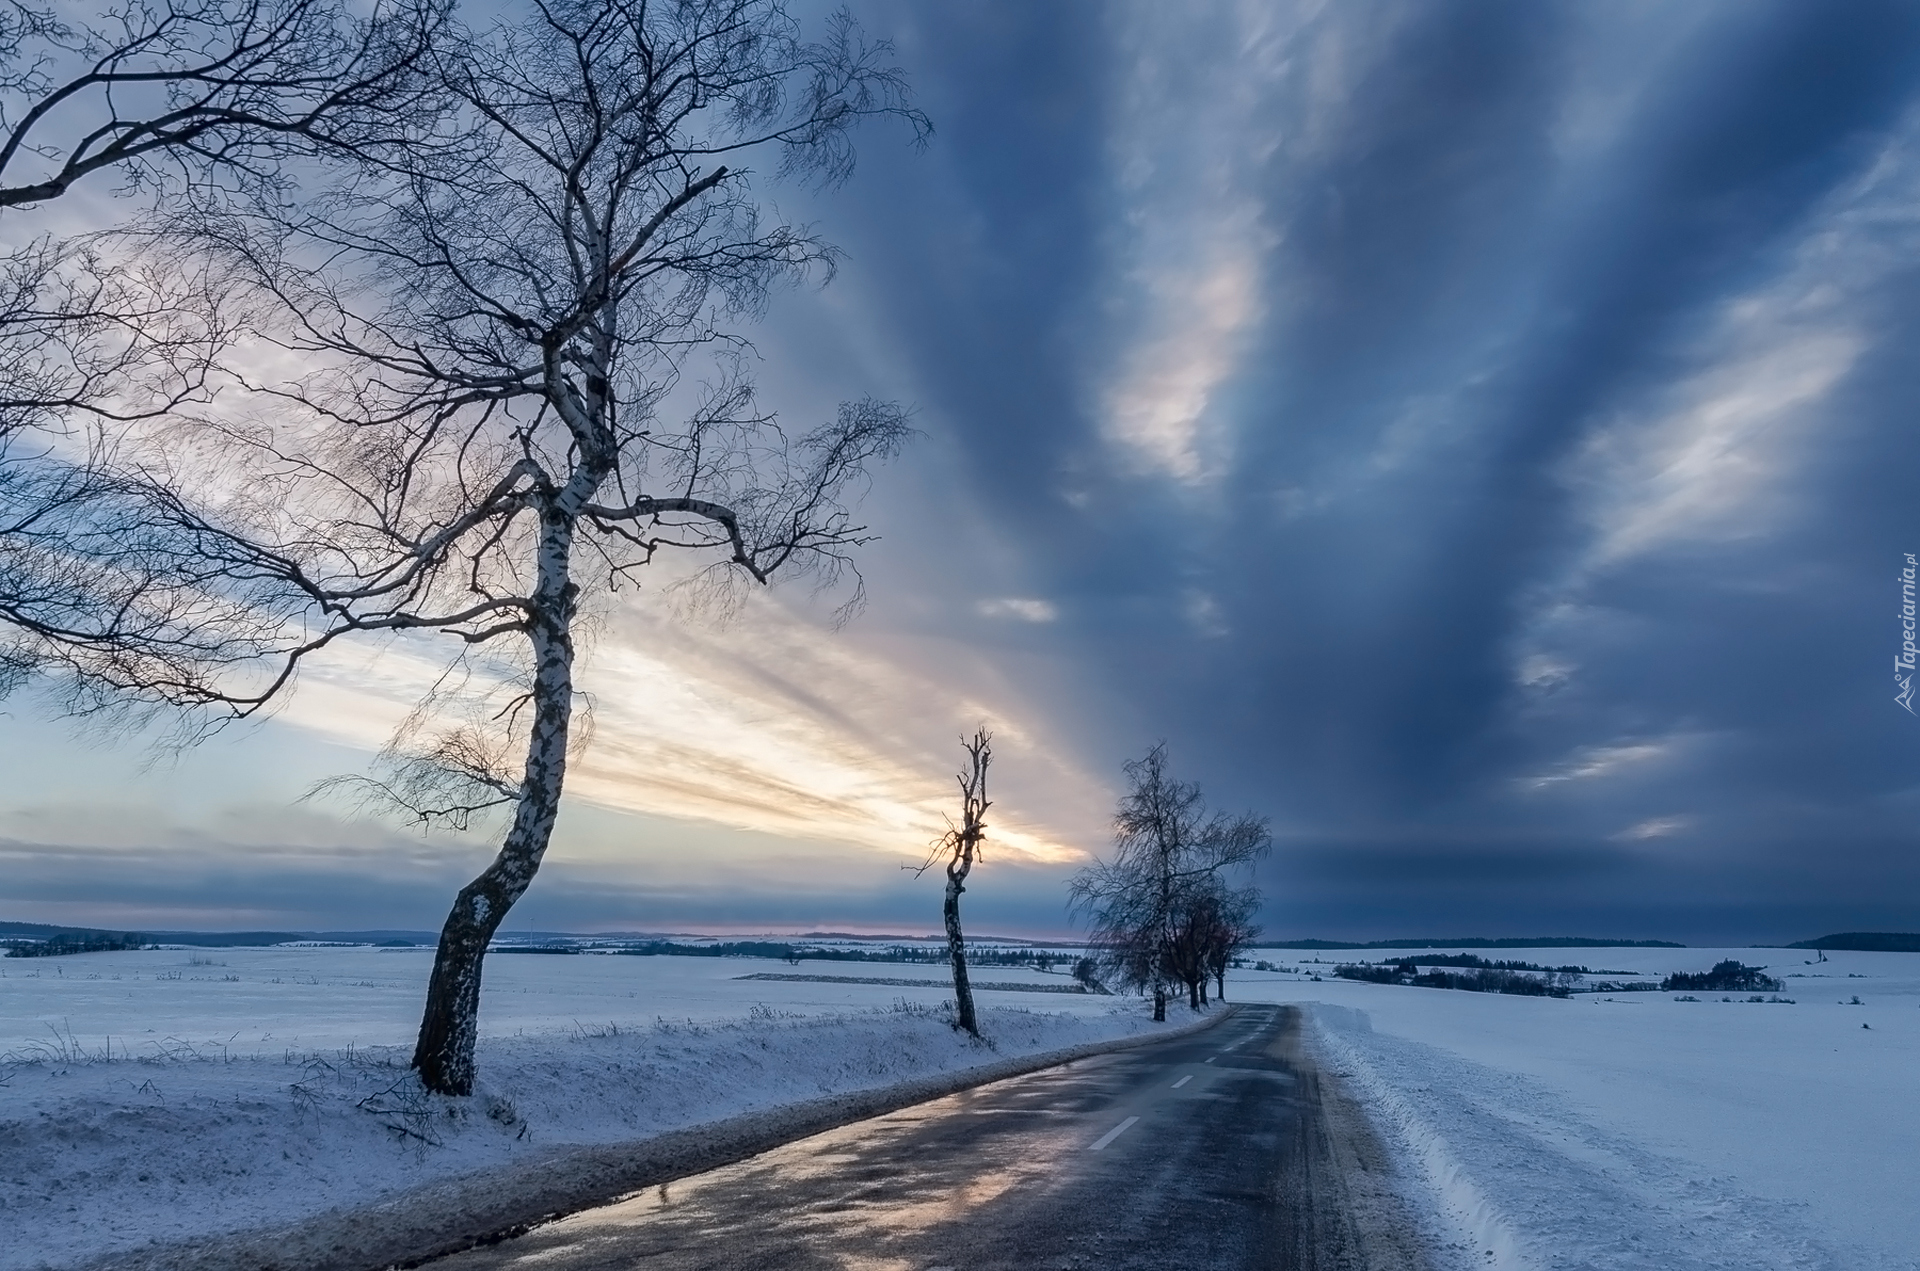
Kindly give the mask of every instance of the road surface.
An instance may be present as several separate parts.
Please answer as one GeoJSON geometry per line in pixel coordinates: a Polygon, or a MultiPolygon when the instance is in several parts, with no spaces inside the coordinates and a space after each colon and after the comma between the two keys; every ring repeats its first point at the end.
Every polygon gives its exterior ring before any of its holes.
{"type": "Polygon", "coordinates": [[[426,1264],[434,1271],[625,1271],[1033,1271],[1059,1269],[1424,1271],[1426,1263],[1384,1176],[1385,1157],[1352,1106],[1317,1075],[1300,1048],[1296,1010],[1256,1005],[1205,1031],[984,1086],[808,1138],[742,1162],[661,1186],[535,1229],[525,1235],[426,1264]]]}

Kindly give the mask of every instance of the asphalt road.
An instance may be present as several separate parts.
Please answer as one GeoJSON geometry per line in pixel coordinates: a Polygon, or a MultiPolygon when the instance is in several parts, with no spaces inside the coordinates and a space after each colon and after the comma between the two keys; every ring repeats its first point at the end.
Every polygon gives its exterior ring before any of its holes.
{"type": "Polygon", "coordinates": [[[1315,1072],[1299,1046],[1297,1013],[1290,1008],[1253,1005],[1208,1031],[988,1085],[842,1128],[548,1224],[517,1238],[429,1263],[433,1271],[643,1269],[650,1271],[1029,1271],[1044,1268],[1153,1268],[1157,1271],[1229,1271],[1258,1268],[1416,1271],[1426,1263],[1385,1178],[1385,1156],[1351,1105],[1315,1072]]]}

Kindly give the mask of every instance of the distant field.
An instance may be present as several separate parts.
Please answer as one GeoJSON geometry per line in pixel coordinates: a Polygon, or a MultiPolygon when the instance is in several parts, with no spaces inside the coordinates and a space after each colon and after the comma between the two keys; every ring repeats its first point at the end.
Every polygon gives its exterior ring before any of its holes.
{"type": "MultiPolygon", "coordinates": [[[[222,1045],[246,1054],[412,1043],[434,950],[305,947],[125,951],[36,959],[0,959],[0,1054],[63,1034],[96,1051],[111,1037],[115,1048],[137,1056],[169,1038],[222,1045]]],[[[801,969],[773,959],[588,955],[569,957],[491,956],[486,965],[481,1021],[483,1036],[499,1037],[617,1023],[626,1026],[667,1019],[705,1021],[744,1017],[756,1004],[809,1015],[885,1006],[899,1000],[931,1006],[951,996],[930,964],[806,963],[801,969]],[[741,980],[741,975],[816,972],[837,976],[929,980],[923,985],[741,980]]],[[[992,967],[992,981],[1071,988],[1070,976],[1014,967],[992,967]]],[[[1098,1011],[1113,999],[1059,992],[1044,999],[1047,1011],[1098,1011]]]]}

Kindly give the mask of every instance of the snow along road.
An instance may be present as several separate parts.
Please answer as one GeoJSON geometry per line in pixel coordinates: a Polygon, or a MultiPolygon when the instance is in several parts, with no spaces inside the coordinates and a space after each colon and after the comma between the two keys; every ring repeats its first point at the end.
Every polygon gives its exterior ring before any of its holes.
{"type": "Polygon", "coordinates": [[[1037,1268],[1154,1268],[1158,1271],[1258,1268],[1416,1271],[1427,1264],[1387,1174],[1385,1156],[1353,1104],[1322,1081],[1300,1048],[1300,1014],[1292,1007],[1255,1006],[1204,1032],[1002,1081],[851,1125],[548,1224],[519,1237],[429,1263],[431,1271],[636,1269],[805,1271],[856,1267],[908,1271],[1030,1271],[1037,1268]]]}

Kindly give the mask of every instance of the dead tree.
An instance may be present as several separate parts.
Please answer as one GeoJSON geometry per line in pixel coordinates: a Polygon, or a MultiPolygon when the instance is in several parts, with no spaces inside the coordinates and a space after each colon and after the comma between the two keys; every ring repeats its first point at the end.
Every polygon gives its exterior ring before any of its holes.
{"type": "Polygon", "coordinates": [[[1069,883],[1071,904],[1091,920],[1091,945],[1112,980],[1153,997],[1155,1021],[1164,1021],[1168,988],[1177,982],[1187,986],[1194,1009],[1200,1008],[1200,986],[1206,976],[1201,900],[1219,888],[1222,872],[1251,864],[1270,850],[1271,840],[1264,817],[1209,813],[1197,785],[1171,778],[1163,742],[1124,767],[1131,786],[1114,813],[1114,856],[1082,868],[1069,883]]]}
{"type": "Polygon", "coordinates": [[[957,775],[963,815],[957,825],[949,822],[949,830],[936,841],[927,861],[916,870],[916,875],[924,872],[944,856],[946,880],[943,905],[943,916],[954,983],[957,1025],[976,1037],[979,1033],[966,960],[959,901],[972,866],[979,859],[986,834],[985,812],[991,805],[986,796],[986,773],[991,760],[991,734],[983,727],[977,730],[973,738],[962,742],[969,756],[969,770],[957,775]]]}
{"type": "Polygon", "coordinates": [[[349,637],[453,641],[452,673],[386,754],[362,793],[421,822],[506,818],[498,855],[456,898],[442,931],[413,1062],[428,1090],[471,1093],[483,958],[492,935],[538,871],[554,828],[576,728],[577,624],[663,553],[704,558],[715,586],[806,573],[831,584],[870,535],[848,510],[873,465],[893,455],[909,431],[901,408],[869,399],[843,404],[836,419],[792,437],[755,403],[738,332],[777,286],[829,267],[833,249],[806,230],[764,219],[742,159],[763,152],[789,177],[835,182],[852,173],[851,127],[872,115],[900,116],[925,135],[900,75],[843,15],[809,43],[776,0],[538,0],[529,15],[482,30],[446,29],[431,50],[424,104],[349,150],[318,153],[297,190],[268,183],[203,183],[172,204],[153,241],[189,258],[214,260],[252,318],[254,340],[300,370],[284,380],[228,365],[222,411],[171,411],[163,426],[127,425],[80,471],[56,455],[38,461],[39,513],[18,528],[10,544],[35,579],[0,615],[74,711],[186,706],[211,724],[255,714],[279,699],[305,660],[349,637]]]}

